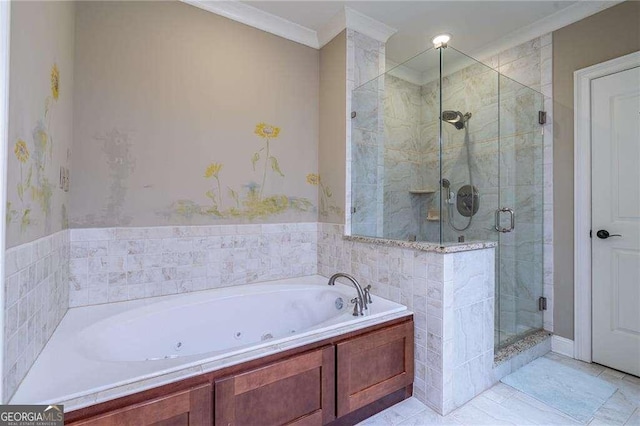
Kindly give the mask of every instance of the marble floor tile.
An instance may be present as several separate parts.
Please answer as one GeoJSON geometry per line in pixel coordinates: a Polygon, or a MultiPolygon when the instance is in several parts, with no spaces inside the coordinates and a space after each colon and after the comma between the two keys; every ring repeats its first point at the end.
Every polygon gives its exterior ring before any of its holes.
{"type": "Polygon", "coordinates": [[[503,413],[498,413],[494,412],[490,413],[480,409],[474,405],[472,401],[451,414],[460,424],[467,425],[480,425],[484,426],[505,425],[516,425],[518,424],[511,419],[507,420],[503,418],[503,413]]]}
{"type": "Polygon", "coordinates": [[[579,370],[591,375],[595,376],[599,376],[604,371],[606,367],[596,364],[590,364],[561,355],[551,352],[550,352],[544,356],[544,357],[561,363],[568,366],[579,370]]]}
{"type": "Polygon", "coordinates": [[[460,425],[461,423],[451,415],[447,416],[442,416],[437,413],[429,408],[426,409],[411,417],[398,424],[398,426],[420,426],[443,425],[460,425]]]}
{"type": "MultiPolygon", "coordinates": [[[[623,380],[639,387],[640,387],[640,377],[635,376],[627,374],[628,375],[624,375],[623,380]]],[[[623,374],[614,370],[610,370],[618,373],[623,374]]]]}
{"type": "Polygon", "coordinates": [[[565,415],[560,411],[541,402],[523,393],[518,391],[510,398],[505,401],[503,405],[510,409],[519,413],[529,420],[527,424],[550,425],[580,425],[581,423],[565,415]]]}
{"type": "Polygon", "coordinates": [[[634,384],[633,376],[629,376],[625,375],[622,379],[617,378],[606,373],[603,373],[598,377],[618,387],[618,392],[622,394],[629,401],[636,406],[640,406],[640,384],[634,384]]]}
{"type": "Polygon", "coordinates": [[[416,399],[414,398],[410,398],[390,408],[395,409],[401,417],[407,419],[425,410],[425,405],[416,399]]]}
{"type": "Polygon", "coordinates": [[[588,423],[588,426],[611,426],[609,425],[611,424],[606,421],[598,418],[594,418],[591,422],[588,423]]]}
{"type": "Polygon", "coordinates": [[[625,424],[625,426],[640,426],[640,408],[639,408],[635,410],[635,411],[625,424]]]}
{"type": "Polygon", "coordinates": [[[390,423],[389,419],[384,416],[386,410],[365,420],[358,424],[360,426],[389,426],[393,424],[391,423],[390,423]]]}
{"type": "Polygon", "coordinates": [[[427,410],[431,411],[428,407],[415,398],[409,398],[381,412],[362,422],[361,425],[374,426],[382,425],[387,426],[397,425],[423,411],[427,410]]]}
{"type": "Polygon", "coordinates": [[[463,406],[446,416],[441,416],[413,397],[406,400],[364,421],[359,425],[376,426],[386,426],[477,425],[583,425],[594,426],[609,425],[640,426],[640,378],[632,376],[595,364],[589,364],[555,354],[548,354],[548,358],[553,359],[578,370],[600,378],[618,387],[617,391],[604,403],[589,422],[581,423],[559,411],[503,383],[499,383],[476,397],[463,406]]]}
{"type": "Polygon", "coordinates": [[[622,372],[605,367],[601,374],[606,374],[616,378],[620,379],[624,378],[626,374],[622,372]]]}
{"type": "MultiPolygon", "coordinates": [[[[485,413],[493,419],[495,419],[495,424],[504,424],[521,425],[526,424],[530,421],[520,413],[510,409],[506,406],[496,402],[488,398],[484,395],[480,395],[469,403],[467,407],[472,407],[485,413]]],[[[465,411],[465,407],[462,407],[456,415],[457,418],[461,418],[461,414],[465,411]]]]}
{"type": "Polygon", "coordinates": [[[624,393],[620,392],[616,392],[594,415],[594,420],[600,420],[605,423],[611,425],[624,425],[629,419],[638,407],[633,402],[628,399],[624,393]]]}
{"type": "Polygon", "coordinates": [[[499,382],[491,388],[484,392],[484,396],[495,402],[500,403],[504,402],[507,399],[513,395],[516,391],[515,389],[503,383],[499,382]]]}

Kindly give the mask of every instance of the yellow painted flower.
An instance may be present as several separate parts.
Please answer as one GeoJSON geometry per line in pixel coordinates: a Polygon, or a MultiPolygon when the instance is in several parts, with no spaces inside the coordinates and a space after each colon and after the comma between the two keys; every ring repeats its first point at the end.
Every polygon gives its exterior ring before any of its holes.
{"type": "Polygon", "coordinates": [[[53,99],[58,100],[59,94],[59,77],[60,79],[59,70],[56,63],[54,63],[51,70],[51,90],[53,99]]]}
{"type": "Polygon", "coordinates": [[[14,152],[15,154],[17,159],[22,163],[26,163],[29,159],[30,155],[26,142],[21,139],[19,139],[16,143],[14,148],[14,152]]]}
{"type": "Polygon", "coordinates": [[[45,130],[41,128],[36,131],[37,137],[37,139],[43,149],[47,146],[48,139],[48,135],[46,131],[45,130]]]}
{"type": "Polygon", "coordinates": [[[223,165],[219,163],[211,163],[207,168],[205,172],[205,178],[218,177],[218,175],[223,165]]]}
{"type": "Polygon", "coordinates": [[[256,125],[254,133],[259,136],[265,138],[277,138],[281,128],[264,123],[260,123],[256,125]]]}
{"type": "Polygon", "coordinates": [[[318,185],[320,182],[320,175],[311,173],[306,176],[307,183],[314,185],[318,185]]]}

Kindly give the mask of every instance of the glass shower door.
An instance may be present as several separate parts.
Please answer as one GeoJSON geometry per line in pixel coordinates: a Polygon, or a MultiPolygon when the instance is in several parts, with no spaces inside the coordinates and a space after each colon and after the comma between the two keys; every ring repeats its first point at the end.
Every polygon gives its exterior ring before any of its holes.
{"type": "Polygon", "coordinates": [[[499,206],[496,226],[499,237],[497,277],[498,283],[496,296],[497,318],[497,346],[504,346],[528,333],[542,328],[542,313],[539,309],[539,300],[543,295],[543,148],[542,125],[538,122],[539,112],[543,110],[543,95],[538,92],[500,74],[500,160],[499,167],[500,183],[499,206]]]}
{"type": "Polygon", "coordinates": [[[441,240],[444,244],[476,240],[497,242],[496,256],[495,319],[495,347],[505,346],[543,327],[542,313],[539,309],[539,300],[543,293],[543,147],[542,128],[538,115],[543,108],[543,96],[538,92],[500,74],[495,70],[452,48],[441,49],[442,63],[440,122],[441,128],[440,162],[442,179],[441,240]],[[470,216],[465,215],[465,204],[476,212],[470,216]],[[470,198],[476,192],[478,198],[470,198]]]}

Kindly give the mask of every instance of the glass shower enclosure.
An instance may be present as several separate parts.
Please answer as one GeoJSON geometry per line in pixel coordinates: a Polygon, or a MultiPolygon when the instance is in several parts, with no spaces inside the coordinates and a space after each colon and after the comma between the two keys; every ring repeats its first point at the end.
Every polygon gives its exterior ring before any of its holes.
{"type": "Polygon", "coordinates": [[[542,327],[542,312],[538,309],[543,287],[543,135],[539,117],[544,101],[543,94],[506,77],[490,67],[449,46],[428,50],[355,89],[353,95],[351,191],[352,195],[351,234],[397,240],[423,241],[443,246],[473,241],[496,241],[496,347],[504,346],[542,327]]]}

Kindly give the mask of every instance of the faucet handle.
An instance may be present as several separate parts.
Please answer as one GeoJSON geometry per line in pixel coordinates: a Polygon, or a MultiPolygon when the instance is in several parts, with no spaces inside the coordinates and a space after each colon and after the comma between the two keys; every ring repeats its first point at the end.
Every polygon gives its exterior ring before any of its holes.
{"type": "Polygon", "coordinates": [[[358,297],[351,299],[351,303],[354,303],[354,307],[353,316],[358,316],[362,315],[360,307],[360,302],[358,297]]]}
{"type": "Polygon", "coordinates": [[[373,303],[372,300],[370,292],[371,288],[372,288],[371,285],[367,285],[364,289],[365,297],[367,305],[368,304],[373,303]]]}

